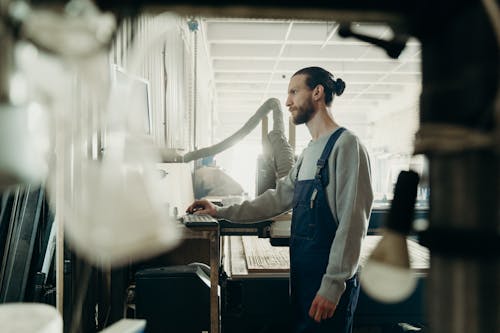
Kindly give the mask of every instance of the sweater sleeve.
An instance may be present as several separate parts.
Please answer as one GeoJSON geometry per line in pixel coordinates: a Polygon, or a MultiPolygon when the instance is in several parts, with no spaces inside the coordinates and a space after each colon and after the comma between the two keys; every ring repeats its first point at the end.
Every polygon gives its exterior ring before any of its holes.
{"type": "Polygon", "coordinates": [[[277,181],[276,189],[269,189],[253,200],[234,205],[224,208],[217,208],[217,217],[226,219],[234,222],[238,222],[242,223],[247,222],[249,223],[269,219],[285,212],[292,208],[293,195],[298,162],[297,162],[287,175],[277,181]]]}
{"type": "Polygon", "coordinates": [[[357,137],[349,133],[344,133],[348,135],[342,135],[329,158],[329,170],[330,182],[327,187],[327,196],[332,213],[338,224],[336,234],[330,252],[328,266],[322,280],[318,294],[337,304],[346,287],[345,281],[350,278],[356,273],[358,266],[362,241],[366,235],[373,198],[368,154],[357,138],[357,137]]]}

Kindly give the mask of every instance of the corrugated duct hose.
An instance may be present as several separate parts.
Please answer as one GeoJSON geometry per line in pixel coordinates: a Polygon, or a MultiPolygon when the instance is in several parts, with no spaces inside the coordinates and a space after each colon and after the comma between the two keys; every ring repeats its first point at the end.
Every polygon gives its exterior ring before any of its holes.
{"type": "Polygon", "coordinates": [[[289,172],[294,162],[294,155],[293,150],[286,139],[284,132],[283,114],[281,109],[281,105],[279,100],[275,98],[270,98],[260,106],[256,112],[239,130],[229,137],[219,143],[212,146],[193,151],[185,154],[182,159],[183,162],[188,162],[219,153],[231,147],[251,132],[270,111],[273,110],[273,129],[268,135],[264,143],[264,154],[266,157],[267,163],[265,175],[271,180],[265,182],[269,188],[275,188],[276,178],[281,178],[289,172]]]}
{"type": "Polygon", "coordinates": [[[282,112],[273,112],[273,130],[267,134],[267,136],[263,141],[263,154],[259,156],[257,163],[256,191],[256,195],[260,195],[268,189],[276,187],[276,181],[288,174],[294,163],[294,153],[293,149],[287,140],[284,134],[284,126],[282,112]]]}

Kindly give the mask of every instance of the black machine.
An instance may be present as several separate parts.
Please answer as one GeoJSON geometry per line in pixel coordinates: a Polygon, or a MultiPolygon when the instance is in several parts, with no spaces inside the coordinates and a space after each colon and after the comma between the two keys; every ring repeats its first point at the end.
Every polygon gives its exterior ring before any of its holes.
{"type": "MultiPolygon", "coordinates": [[[[288,301],[289,289],[289,282],[287,277],[231,279],[225,281],[223,286],[222,301],[222,329],[223,333],[249,332],[276,332],[283,333],[291,331],[290,305],[288,301]]],[[[393,304],[386,304],[375,301],[361,290],[354,319],[355,327],[386,332],[396,332],[397,327],[402,324],[417,328],[426,327],[428,322],[425,312],[425,277],[418,280],[417,288],[409,298],[399,303],[393,304]]]]}
{"type": "Polygon", "coordinates": [[[147,319],[146,333],[174,332],[197,333],[209,330],[210,324],[209,296],[210,282],[210,268],[203,264],[195,263],[188,265],[174,266],[144,269],[139,271],[135,274],[136,282],[135,298],[136,318],[147,319]]]}

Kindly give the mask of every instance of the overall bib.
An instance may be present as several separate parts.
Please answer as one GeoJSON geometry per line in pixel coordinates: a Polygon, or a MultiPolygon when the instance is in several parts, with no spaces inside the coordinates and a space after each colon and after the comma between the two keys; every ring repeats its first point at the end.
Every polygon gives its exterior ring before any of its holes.
{"type": "Polygon", "coordinates": [[[337,140],[345,129],[341,127],[331,135],[317,163],[317,168],[314,179],[298,181],[300,166],[298,167],[294,193],[290,246],[290,280],[292,315],[294,332],[299,333],[325,332],[334,333],[348,333],[352,331],[352,320],[359,293],[359,283],[356,276],[346,281],[346,289],[341,298],[332,318],[316,323],[308,314],[311,304],[318,291],[329,260],[330,252],[337,228],[338,222],[334,219],[326,197],[326,187],[329,183],[328,158],[337,140]]]}

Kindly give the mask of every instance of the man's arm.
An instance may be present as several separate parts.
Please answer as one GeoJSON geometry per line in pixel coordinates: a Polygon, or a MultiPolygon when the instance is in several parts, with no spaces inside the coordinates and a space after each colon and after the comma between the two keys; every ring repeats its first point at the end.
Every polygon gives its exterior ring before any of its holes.
{"type": "Polygon", "coordinates": [[[289,210],[292,206],[296,166],[294,166],[286,176],[277,181],[276,189],[269,189],[253,200],[249,201],[246,201],[239,205],[233,205],[226,208],[217,208],[217,217],[224,218],[236,222],[254,222],[268,219],[281,214],[289,210]]]}
{"type": "Polygon", "coordinates": [[[188,209],[189,212],[207,213],[213,216],[226,219],[235,222],[254,222],[268,219],[277,216],[287,211],[292,208],[293,195],[296,172],[296,165],[290,171],[288,175],[278,180],[276,188],[268,190],[253,200],[221,208],[210,205],[204,200],[194,202],[188,209]]]}
{"type": "Polygon", "coordinates": [[[362,241],[366,234],[373,198],[369,160],[366,150],[355,136],[348,132],[341,136],[329,159],[330,182],[327,188],[327,197],[334,216],[339,225],[330,252],[329,263],[318,293],[336,305],[345,289],[345,281],[354,275],[358,267],[362,241]]]}

